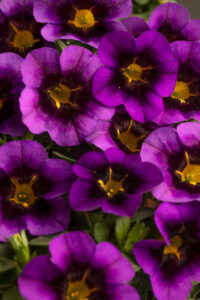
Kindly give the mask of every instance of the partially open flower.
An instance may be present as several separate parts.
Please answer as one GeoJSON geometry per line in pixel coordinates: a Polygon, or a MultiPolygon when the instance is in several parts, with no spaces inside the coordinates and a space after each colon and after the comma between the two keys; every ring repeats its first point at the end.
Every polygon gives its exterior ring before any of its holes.
{"type": "Polygon", "coordinates": [[[134,271],[131,264],[120,252],[115,246],[108,242],[102,242],[96,245],[93,239],[85,232],[77,231],[63,234],[51,240],[49,247],[51,257],[43,255],[32,259],[25,267],[18,281],[20,291],[23,297],[29,300],[41,299],[50,300],[54,299],[65,300],[91,300],[95,299],[114,300],[139,300],[139,296],[133,287],[126,283],[131,280],[134,275],[134,271]]]}

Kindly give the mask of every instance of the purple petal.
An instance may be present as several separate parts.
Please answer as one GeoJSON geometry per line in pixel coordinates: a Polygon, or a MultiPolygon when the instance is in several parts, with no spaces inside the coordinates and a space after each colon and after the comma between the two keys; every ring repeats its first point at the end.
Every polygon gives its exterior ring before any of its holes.
{"type": "Polygon", "coordinates": [[[68,72],[72,72],[76,74],[80,73],[85,82],[88,82],[92,77],[96,71],[101,65],[100,61],[96,55],[87,49],[84,48],[79,46],[73,45],[71,45],[65,48],[64,48],[61,54],[60,59],[60,63],[63,76],[64,74],[65,76],[68,72]]]}
{"type": "Polygon", "coordinates": [[[73,184],[70,190],[69,197],[69,202],[71,207],[75,210],[82,211],[93,210],[99,208],[105,200],[104,193],[101,192],[100,188],[94,180],[86,179],[88,180],[82,179],[77,179],[73,184]]]}
{"type": "Polygon", "coordinates": [[[111,67],[115,67],[119,65],[119,59],[121,55],[126,56],[128,61],[129,57],[133,59],[134,58],[135,50],[135,41],[131,34],[125,31],[115,31],[117,32],[112,32],[105,35],[101,40],[98,50],[98,55],[103,63],[107,66],[111,67]]]}
{"type": "Polygon", "coordinates": [[[128,32],[135,38],[136,38],[145,31],[150,29],[149,28],[149,27],[145,21],[145,20],[139,17],[134,17],[136,16],[132,17],[131,17],[124,19],[121,21],[122,23],[125,27],[128,32]]]}
{"type": "Polygon", "coordinates": [[[44,80],[46,79],[47,75],[50,76],[54,75],[55,76],[59,74],[60,70],[59,59],[59,55],[57,51],[55,49],[47,47],[43,47],[43,48],[36,49],[30,52],[29,53],[24,60],[22,64],[22,71],[23,79],[24,83],[28,86],[35,87],[39,87],[44,84],[44,80]]]}
{"type": "Polygon", "coordinates": [[[178,125],[177,130],[178,135],[182,143],[187,147],[195,147],[193,146],[199,147],[200,137],[200,124],[199,124],[195,122],[187,122],[178,125]]]}
{"type": "Polygon", "coordinates": [[[105,155],[109,163],[109,164],[113,165],[111,164],[122,164],[125,158],[125,153],[120,150],[117,148],[111,148],[105,151],[105,155]]]}
{"type": "Polygon", "coordinates": [[[126,284],[119,284],[117,285],[109,285],[108,290],[107,292],[110,298],[110,299],[115,300],[139,300],[140,298],[138,294],[135,289],[131,286],[126,284]]]}
{"type": "Polygon", "coordinates": [[[70,218],[70,211],[67,202],[62,197],[57,198],[45,200],[41,199],[35,202],[35,204],[30,207],[27,213],[27,226],[29,230],[32,235],[46,235],[51,234],[65,230],[68,227],[70,218]]]}
{"type": "MultiPolygon", "coordinates": [[[[42,37],[46,40],[52,42],[56,42],[56,40],[63,38],[62,29],[62,25],[58,24],[46,24],[46,25],[42,27],[41,32],[42,37]]],[[[68,38],[70,38],[69,36],[68,38]]]]}
{"type": "Polygon", "coordinates": [[[56,293],[55,281],[60,278],[62,274],[56,266],[52,264],[48,256],[43,255],[35,258],[30,261],[24,268],[22,273],[19,278],[18,283],[20,292],[24,298],[31,300],[41,299],[46,300],[59,300],[61,296],[59,293],[56,293]]]}
{"type": "Polygon", "coordinates": [[[76,175],[82,178],[88,179],[92,179],[94,176],[94,175],[98,169],[108,165],[107,161],[103,152],[91,151],[82,155],[81,157],[76,164],[73,165],[73,170],[76,175]]]}
{"type": "Polygon", "coordinates": [[[103,270],[103,271],[105,275],[105,280],[108,284],[117,283],[121,283],[129,281],[133,278],[134,274],[134,270],[132,265],[131,264],[121,253],[117,248],[110,243],[108,242],[102,242],[97,245],[95,254],[94,258],[92,262],[92,267],[103,270]]]}
{"type": "Polygon", "coordinates": [[[200,39],[200,20],[198,19],[193,19],[183,28],[181,32],[181,36],[184,37],[185,40],[190,41],[199,41],[200,39]]]}
{"type": "Polygon", "coordinates": [[[53,24],[60,23],[64,20],[59,16],[59,11],[57,7],[57,2],[55,3],[49,3],[42,1],[34,1],[33,12],[35,18],[37,22],[44,23],[51,23],[53,24]]]}
{"type": "Polygon", "coordinates": [[[0,8],[4,15],[8,17],[15,15],[20,12],[24,10],[31,11],[32,11],[33,3],[35,1],[31,0],[2,0],[0,4],[0,8]]]}
{"type": "Polygon", "coordinates": [[[49,247],[49,250],[51,254],[51,261],[60,269],[65,272],[73,261],[86,264],[91,262],[95,253],[96,246],[94,241],[89,235],[84,232],[80,231],[76,231],[60,235],[51,240],[49,247]]]}
{"type": "Polygon", "coordinates": [[[130,0],[125,0],[127,1],[121,0],[115,0],[111,2],[106,0],[102,0],[102,3],[105,3],[109,10],[109,18],[114,19],[118,19],[128,17],[132,12],[132,1],[130,0]]]}

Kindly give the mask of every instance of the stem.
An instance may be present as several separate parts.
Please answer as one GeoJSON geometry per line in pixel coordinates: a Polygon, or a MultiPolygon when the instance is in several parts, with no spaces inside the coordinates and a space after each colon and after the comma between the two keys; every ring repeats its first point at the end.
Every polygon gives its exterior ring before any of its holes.
{"type": "Polygon", "coordinates": [[[56,156],[69,162],[70,163],[74,164],[75,162],[76,164],[76,160],[73,159],[69,157],[63,155],[55,151],[51,152],[56,156]]]}
{"type": "Polygon", "coordinates": [[[90,230],[92,231],[93,230],[93,226],[92,221],[91,221],[89,216],[87,212],[84,212],[84,215],[88,224],[90,230]]]}

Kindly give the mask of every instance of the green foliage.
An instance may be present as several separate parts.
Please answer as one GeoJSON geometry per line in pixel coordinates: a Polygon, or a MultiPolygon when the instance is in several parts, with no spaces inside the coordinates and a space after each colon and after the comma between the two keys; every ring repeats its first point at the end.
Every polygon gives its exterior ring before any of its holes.
{"type": "Polygon", "coordinates": [[[105,223],[101,222],[97,222],[94,227],[94,237],[97,242],[100,242],[109,240],[109,228],[105,223]]]}

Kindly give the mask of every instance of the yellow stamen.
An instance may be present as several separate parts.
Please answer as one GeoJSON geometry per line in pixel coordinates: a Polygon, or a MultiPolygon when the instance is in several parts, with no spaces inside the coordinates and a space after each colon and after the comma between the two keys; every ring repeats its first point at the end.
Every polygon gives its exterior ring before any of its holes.
{"type": "Polygon", "coordinates": [[[84,31],[88,30],[88,29],[93,27],[96,23],[98,23],[95,19],[93,14],[92,11],[93,8],[89,9],[82,9],[80,10],[74,7],[75,11],[75,15],[74,20],[73,20],[68,21],[68,23],[73,24],[76,28],[80,28],[84,31]]]}
{"type": "Polygon", "coordinates": [[[87,285],[85,281],[86,281],[88,274],[88,270],[84,275],[82,279],[80,280],[70,282],[69,280],[68,285],[68,287],[65,299],[68,300],[89,300],[89,298],[88,297],[94,292],[98,290],[98,288],[94,288],[90,289],[87,285]]]}
{"type": "Polygon", "coordinates": [[[137,137],[131,132],[132,127],[133,123],[133,119],[131,119],[128,129],[126,131],[120,132],[118,127],[117,132],[118,138],[121,142],[123,144],[132,152],[137,152],[141,150],[139,149],[137,149],[138,143],[138,142],[146,136],[147,135],[143,134],[137,137]]]}
{"type": "Polygon", "coordinates": [[[181,103],[185,103],[186,101],[187,100],[191,98],[189,97],[198,96],[194,93],[191,93],[190,90],[189,86],[190,82],[188,83],[181,81],[177,81],[175,87],[175,88],[171,96],[173,98],[178,99],[181,103]]]}
{"type": "Polygon", "coordinates": [[[72,92],[76,91],[80,89],[80,87],[79,87],[75,89],[71,89],[65,85],[64,85],[60,83],[60,84],[51,90],[47,90],[48,93],[53,100],[54,100],[57,107],[59,109],[61,105],[59,104],[67,104],[75,108],[77,108],[77,105],[72,103],[70,100],[71,95],[71,91],[72,92]]]}
{"type": "Polygon", "coordinates": [[[186,151],[185,153],[186,161],[186,165],[182,171],[176,170],[175,169],[175,173],[181,176],[181,181],[187,182],[191,184],[192,185],[198,185],[196,184],[200,183],[200,165],[194,164],[190,164],[189,157],[188,153],[186,151]]]}
{"type": "Polygon", "coordinates": [[[11,42],[10,40],[10,44],[14,47],[19,49],[19,51],[23,52],[25,48],[29,48],[33,47],[35,43],[39,42],[39,39],[34,39],[34,38],[31,31],[27,30],[18,30],[16,26],[12,23],[10,21],[10,25],[15,33],[13,42],[12,40],[11,42]]]}
{"type": "Polygon", "coordinates": [[[102,180],[98,180],[98,182],[102,188],[103,188],[106,193],[108,197],[112,198],[113,197],[120,191],[124,192],[125,191],[122,185],[127,176],[126,176],[119,181],[112,179],[112,170],[110,166],[109,169],[109,178],[107,182],[105,184],[102,180]]]}
{"type": "Polygon", "coordinates": [[[176,255],[177,259],[180,260],[181,254],[181,252],[179,252],[179,248],[183,245],[183,241],[180,236],[176,235],[170,240],[170,245],[166,245],[164,248],[164,255],[172,254],[176,255]]]}
{"type": "Polygon", "coordinates": [[[123,68],[122,70],[124,75],[128,78],[128,82],[131,83],[133,81],[137,82],[138,81],[142,82],[143,83],[147,84],[149,83],[141,78],[143,74],[144,71],[152,69],[152,67],[151,66],[147,67],[143,67],[135,63],[135,58],[133,62],[133,63],[128,66],[127,68],[123,68]]]}
{"type": "Polygon", "coordinates": [[[27,207],[30,205],[34,204],[35,202],[38,198],[37,195],[36,197],[32,188],[33,185],[37,179],[37,176],[33,176],[29,183],[19,183],[16,179],[12,178],[10,178],[11,181],[15,187],[14,197],[9,199],[9,200],[13,201],[18,204],[25,206],[23,207],[27,207]]]}

